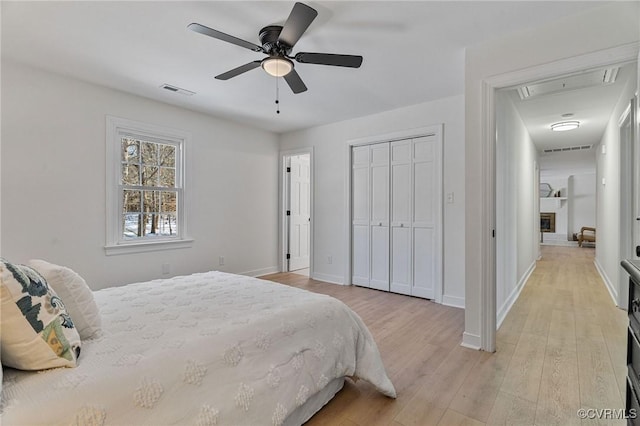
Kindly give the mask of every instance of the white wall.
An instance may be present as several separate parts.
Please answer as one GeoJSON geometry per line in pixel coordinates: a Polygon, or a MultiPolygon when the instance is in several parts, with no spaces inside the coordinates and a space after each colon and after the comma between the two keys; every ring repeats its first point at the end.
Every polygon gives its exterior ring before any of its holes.
{"type": "Polygon", "coordinates": [[[623,272],[620,266],[620,198],[620,132],[619,121],[634,95],[636,88],[636,77],[633,76],[625,88],[612,114],[597,150],[596,195],[597,204],[596,211],[596,265],[616,302],[619,294],[617,285],[620,281],[620,276],[623,272]],[[602,145],[605,150],[603,154],[602,145]]]}
{"type": "Polygon", "coordinates": [[[161,277],[161,263],[171,263],[171,275],[218,269],[239,273],[276,271],[277,265],[277,189],[278,139],[277,135],[113,90],[15,64],[2,62],[2,189],[2,255],[11,261],[23,262],[31,258],[41,258],[76,269],[94,289],[161,277]],[[191,156],[190,188],[192,204],[189,208],[189,231],[195,242],[192,248],[128,255],[105,256],[105,115],[110,115],[188,131],[192,134],[192,146],[187,146],[187,155],[191,156]],[[218,266],[218,256],[225,256],[225,267],[218,266]]]}
{"type": "Polygon", "coordinates": [[[496,182],[497,186],[496,215],[498,234],[496,238],[497,255],[505,260],[496,271],[496,304],[498,325],[502,322],[534,267],[538,256],[539,216],[538,203],[537,151],[522,120],[509,96],[504,92],[499,92],[496,101],[496,182]]]}
{"type": "Polygon", "coordinates": [[[312,146],[314,150],[314,233],[313,237],[314,249],[314,277],[340,283],[344,281],[345,272],[350,255],[346,253],[345,192],[345,178],[347,163],[346,148],[348,140],[383,134],[406,129],[444,123],[444,193],[454,193],[454,204],[444,204],[444,282],[443,303],[464,306],[464,213],[465,205],[463,148],[464,144],[463,111],[464,97],[458,96],[421,104],[374,115],[289,133],[282,135],[281,150],[312,146]],[[327,256],[332,256],[333,262],[329,265],[327,256]]]}
{"type": "Polygon", "coordinates": [[[487,124],[483,112],[483,82],[492,77],[512,72],[625,44],[639,41],[638,24],[640,5],[636,2],[613,2],[606,5],[564,18],[543,26],[479,45],[467,48],[465,62],[465,155],[466,175],[465,179],[466,209],[465,223],[466,235],[465,253],[466,299],[464,344],[471,346],[481,346],[481,280],[487,265],[483,265],[484,251],[482,234],[486,226],[480,213],[485,207],[483,158],[486,154],[482,136],[487,124]]]}

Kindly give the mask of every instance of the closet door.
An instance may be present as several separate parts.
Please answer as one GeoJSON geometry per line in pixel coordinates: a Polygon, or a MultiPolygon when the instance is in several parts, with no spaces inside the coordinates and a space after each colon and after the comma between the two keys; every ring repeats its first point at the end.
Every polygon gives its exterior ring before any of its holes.
{"type": "Polygon", "coordinates": [[[410,139],[391,143],[391,239],[390,266],[391,270],[390,289],[393,292],[410,295],[412,280],[412,231],[411,227],[412,221],[412,144],[410,139]]]}
{"type": "Polygon", "coordinates": [[[371,165],[370,169],[371,189],[371,241],[371,272],[370,287],[381,290],[389,291],[389,143],[381,143],[370,146],[371,165]]]}
{"type": "Polygon", "coordinates": [[[441,185],[440,164],[438,160],[438,139],[435,135],[413,139],[412,161],[413,165],[413,192],[412,197],[414,201],[412,231],[413,229],[413,282],[412,295],[420,297],[432,299],[436,297],[435,286],[440,284],[442,255],[439,234],[441,233],[440,214],[442,193],[440,189],[441,185]]]}
{"type": "Polygon", "coordinates": [[[352,149],[352,283],[356,285],[370,287],[370,161],[370,146],[359,146],[352,149]]]}

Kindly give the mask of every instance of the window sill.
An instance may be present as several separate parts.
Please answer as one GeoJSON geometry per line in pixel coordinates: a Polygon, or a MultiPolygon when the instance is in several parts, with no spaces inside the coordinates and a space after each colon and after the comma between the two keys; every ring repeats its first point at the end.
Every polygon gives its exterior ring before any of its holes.
{"type": "Polygon", "coordinates": [[[151,241],[121,244],[119,245],[108,245],[104,247],[107,256],[116,255],[138,253],[151,252],[163,250],[168,250],[188,248],[193,245],[194,239],[188,239],[173,240],[151,241]]]}

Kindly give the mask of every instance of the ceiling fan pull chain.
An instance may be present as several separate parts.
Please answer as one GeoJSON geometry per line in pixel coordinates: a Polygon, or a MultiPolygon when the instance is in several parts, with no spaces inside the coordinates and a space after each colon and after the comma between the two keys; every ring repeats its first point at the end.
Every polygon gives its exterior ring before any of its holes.
{"type": "Polygon", "coordinates": [[[277,77],[275,78],[276,82],[276,98],[275,102],[276,106],[276,113],[279,114],[280,114],[279,101],[279,78],[277,77]]]}

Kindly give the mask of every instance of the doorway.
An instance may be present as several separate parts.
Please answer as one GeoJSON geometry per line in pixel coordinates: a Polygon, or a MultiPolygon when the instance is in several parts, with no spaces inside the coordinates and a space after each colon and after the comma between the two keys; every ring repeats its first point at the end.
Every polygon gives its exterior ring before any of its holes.
{"type": "Polygon", "coordinates": [[[311,222],[312,214],[312,151],[306,150],[293,152],[285,152],[281,154],[282,177],[282,192],[281,196],[282,202],[281,214],[282,244],[282,271],[294,273],[311,277],[312,249],[312,226],[311,222]]]}
{"type": "Polygon", "coordinates": [[[581,72],[585,65],[592,67],[600,67],[618,63],[634,62],[636,53],[627,48],[619,51],[607,51],[606,55],[600,52],[591,56],[586,55],[583,62],[578,61],[574,58],[559,61],[551,66],[547,65],[529,68],[523,72],[514,72],[492,77],[484,81],[483,100],[483,119],[486,125],[486,132],[482,134],[483,148],[486,156],[483,168],[483,186],[488,197],[487,209],[484,221],[489,231],[482,234],[482,246],[486,256],[488,267],[482,277],[481,292],[481,310],[480,314],[481,332],[478,337],[479,347],[488,351],[495,351],[496,311],[496,275],[500,274],[500,270],[503,265],[503,260],[500,255],[500,249],[496,250],[496,242],[492,237],[492,229],[498,235],[505,231],[501,226],[495,226],[496,216],[500,215],[500,204],[496,197],[495,177],[496,163],[499,158],[496,151],[496,113],[498,105],[497,101],[499,89],[518,86],[528,81],[534,81],[544,78],[551,78],[568,73],[581,72]],[[612,58],[616,57],[617,61],[612,58]]]}

